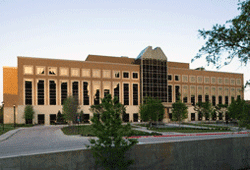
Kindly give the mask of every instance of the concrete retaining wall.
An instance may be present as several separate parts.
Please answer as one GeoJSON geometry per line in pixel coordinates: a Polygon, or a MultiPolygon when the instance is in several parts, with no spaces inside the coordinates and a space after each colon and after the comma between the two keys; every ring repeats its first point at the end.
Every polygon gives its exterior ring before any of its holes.
{"type": "MultiPolygon", "coordinates": [[[[250,167],[250,137],[243,137],[239,138],[229,138],[209,140],[185,141],[180,142],[162,143],[154,144],[136,145],[127,153],[127,157],[135,159],[135,163],[129,169],[143,170],[150,169],[170,169],[181,170],[185,169],[190,170],[205,170],[238,169],[248,167],[250,167]]],[[[79,150],[77,151],[68,151],[56,153],[43,154],[5,158],[0,159],[0,169],[5,170],[9,169],[16,170],[28,170],[26,169],[47,170],[57,169],[64,170],[71,170],[88,169],[86,170],[103,169],[94,165],[94,159],[91,154],[90,150],[79,150]]]]}

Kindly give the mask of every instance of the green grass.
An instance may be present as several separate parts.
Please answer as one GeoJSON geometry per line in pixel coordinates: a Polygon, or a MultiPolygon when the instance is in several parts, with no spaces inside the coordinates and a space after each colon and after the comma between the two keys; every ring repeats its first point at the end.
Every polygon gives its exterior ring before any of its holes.
{"type": "MultiPolygon", "coordinates": [[[[71,126],[62,128],[63,133],[66,135],[74,135],[91,136],[95,136],[94,131],[91,125],[85,125],[81,126],[71,126]]],[[[132,130],[131,136],[141,136],[156,135],[160,135],[162,134],[156,133],[150,133],[134,130],[132,130]]]]}
{"type": "Polygon", "coordinates": [[[178,127],[170,128],[156,128],[153,127],[149,129],[154,131],[161,132],[172,132],[187,133],[196,133],[211,132],[227,132],[231,130],[218,130],[220,129],[213,130],[205,129],[201,129],[195,128],[197,129],[191,128],[176,128],[178,127]]]}
{"type": "MultiPolygon", "coordinates": [[[[4,130],[3,132],[3,127],[1,123],[0,125],[0,135],[1,135],[11,130],[14,130],[14,125],[12,124],[4,124],[4,130]]],[[[31,127],[35,125],[32,125],[20,124],[16,124],[16,128],[23,127],[31,127]]]]}

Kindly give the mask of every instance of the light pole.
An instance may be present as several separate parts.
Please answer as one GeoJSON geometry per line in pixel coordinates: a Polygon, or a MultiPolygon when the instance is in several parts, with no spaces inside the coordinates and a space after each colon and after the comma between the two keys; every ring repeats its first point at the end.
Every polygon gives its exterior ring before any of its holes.
{"type": "Polygon", "coordinates": [[[4,100],[2,103],[2,107],[3,117],[2,122],[3,120],[3,133],[4,131],[4,100]]]}
{"type": "Polygon", "coordinates": [[[15,104],[13,105],[14,109],[14,129],[15,127],[15,122],[16,124],[15,119],[15,104]]]}

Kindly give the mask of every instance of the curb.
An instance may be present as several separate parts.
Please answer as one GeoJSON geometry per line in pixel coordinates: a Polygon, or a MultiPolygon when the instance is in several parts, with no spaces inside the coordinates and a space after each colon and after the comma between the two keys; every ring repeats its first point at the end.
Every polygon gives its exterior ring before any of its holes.
{"type": "Polygon", "coordinates": [[[4,134],[3,133],[0,137],[0,142],[2,142],[8,139],[17,133],[21,130],[25,128],[19,128],[17,129],[16,129],[9,131],[4,134]]]}
{"type": "Polygon", "coordinates": [[[127,138],[142,138],[157,137],[178,137],[193,136],[203,136],[218,135],[228,135],[232,134],[230,135],[239,134],[250,134],[250,132],[232,132],[234,133],[230,132],[232,133],[228,132],[224,132],[220,133],[204,133],[206,134],[202,133],[188,134],[173,135],[169,135],[153,136],[132,136],[127,138]]]}

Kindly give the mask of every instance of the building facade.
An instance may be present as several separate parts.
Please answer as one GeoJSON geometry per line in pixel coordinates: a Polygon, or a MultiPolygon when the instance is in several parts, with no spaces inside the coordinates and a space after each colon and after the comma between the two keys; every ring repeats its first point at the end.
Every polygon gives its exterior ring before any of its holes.
{"type": "Polygon", "coordinates": [[[95,55],[88,55],[85,61],[62,60],[25,57],[17,57],[18,62],[17,67],[3,67],[3,87],[4,113],[4,123],[13,123],[15,118],[16,123],[25,123],[24,114],[24,109],[26,105],[32,105],[35,112],[35,117],[32,123],[49,125],[55,120],[57,112],[62,110],[62,105],[65,98],[70,95],[75,96],[78,100],[81,109],[86,116],[85,119],[89,119],[94,115],[89,110],[91,105],[100,103],[102,98],[107,94],[118,97],[119,101],[126,106],[126,110],[125,121],[129,121],[136,122],[140,120],[139,111],[139,106],[145,96],[149,96],[158,97],[162,102],[165,108],[165,112],[164,121],[169,121],[171,117],[171,107],[176,100],[179,93],[183,102],[187,104],[189,112],[187,121],[197,120],[201,119],[194,109],[193,105],[199,101],[211,101],[212,105],[221,104],[230,104],[232,100],[238,97],[244,98],[242,89],[243,85],[243,74],[207,71],[200,69],[193,70],[189,68],[189,64],[185,63],[169,62],[162,50],[158,47],[153,50],[151,46],[147,46],[136,58],[103,56],[95,55]]]}

